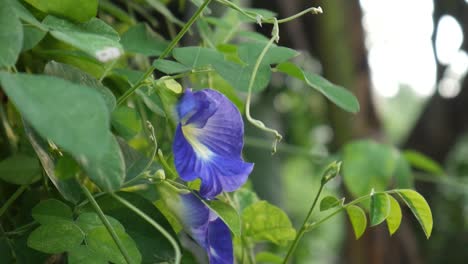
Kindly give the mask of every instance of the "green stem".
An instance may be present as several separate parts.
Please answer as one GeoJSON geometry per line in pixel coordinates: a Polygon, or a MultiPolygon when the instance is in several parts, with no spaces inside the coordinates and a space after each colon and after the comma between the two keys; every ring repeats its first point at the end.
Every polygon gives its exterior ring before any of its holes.
{"type": "MultiPolygon", "coordinates": [[[[212,0],[205,0],[203,3],[194,14],[177,35],[163,52],[159,58],[155,60],[160,60],[166,58],[174,48],[189,29],[198,18],[211,1],[212,0]]],[[[135,84],[120,97],[117,102],[117,106],[121,104],[133,94],[135,90],[142,86],[145,81],[152,73],[156,68],[152,65],[135,84]]]]}
{"type": "Polygon", "coordinates": [[[306,232],[308,232],[316,228],[321,224],[334,216],[339,213],[347,209],[349,206],[357,204],[362,202],[368,199],[373,195],[380,193],[385,193],[390,194],[397,193],[397,191],[395,190],[388,190],[390,191],[378,192],[377,192],[360,197],[350,202],[336,210],[332,213],[316,222],[312,223],[307,226],[306,232]]]}
{"type": "MultiPolygon", "coordinates": [[[[310,149],[303,147],[286,143],[283,142],[277,149],[277,153],[282,153],[296,155],[301,155],[310,157],[319,164],[319,160],[323,160],[327,157],[325,154],[315,153],[310,149]]],[[[245,136],[244,141],[245,145],[248,146],[258,148],[271,150],[271,145],[269,140],[253,137],[245,136]]]]}
{"type": "Polygon", "coordinates": [[[21,235],[26,232],[28,231],[33,227],[38,224],[36,221],[34,221],[19,227],[14,230],[10,231],[4,232],[7,236],[21,235]]]}
{"type": "Polygon", "coordinates": [[[0,209],[0,217],[4,214],[11,204],[25,191],[28,186],[29,185],[23,185],[17,189],[8,199],[5,203],[0,209]]]}
{"type": "Polygon", "coordinates": [[[171,244],[174,250],[175,254],[175,264],[179,264],[181,260],[181,252],[179,246],[174,238],[161,226],[146,214],[142,211],[130,203],[126,200],[120,197],[115,194],[111,194],[113,198],[114,198],[128,208],[144,219],[146,221],[158,230],[171,244]]]}
{"type": "MultiPolygon", "coordinates": [[[[276,20],[279,24],[291,21],[299,17],[309,13],[314,14],[319,14],[323,13],[323,10],[319,7],[310,7],[298,13],[288,17],[282,19],[276,20]]],[[[224,0],[218,0],[216,1],[239,12],[248,17],[256,21],[259,16],[259,14],[250,11],[246,11],[234,3],[230,1],[224,0]]],[[[274,19],[270,18],[264,18],[260,16],[261,20],[262,23],[266,23],[271,24],[275,23],[274,19]]]]}
{"type": "Polygon", "coordinates": [[[111,236],[122,254],[127,263],[129,264],[133,263],[126,249],[115,231],[109,221],[105,216],[103,212],[92,195],[87,188],[81,185],[83,192],[91,204],[108,231],[111,236]]]}
{"type": "Polygon", "coordinates": [[[259,120],[253,118],[250,113],[250,108],[252,92],[253,85],[259,68],[262,61],[268,50],[273,44],[274,41],[278,41],[279,37],[278,33],[279,31],[277,22],[273,28],[272,37],[268,43],[267,43],[262,51],[259,56],[254,66],[253,70],[252,75],[249,82],[247,100],[246,98],[245,112],[247,120],[253,125],[262,130],[271,133],[275,134],[275,140],[272,147],[272,151],[273,155],[276,151],[277,144],[282,138],[281,134],[276,130],[265,126],[263,122],[259,120]]]}
{"type": "Polygon", "coordinates": [[[308,223],[310,218],[319,198],[324,187],[326,183],[327,182],[321,181],[321,184],[312,204],[306,217],[299,231],[289,249],[286,256],[283,261],[283,264],[289,263],[288,262],[289,258],[291,257],[295,250],[301,238],[302,238],[306,231],[308,227],[308,223]]]}
{"type": "Polygon", "coordinates": [[[13,244],[9,238],[8,238],[4,229],[2,225],[0,223],[0,237],[4,237],[7,244],[10,249],[13,259],[17,260],[16,259],[16,253],[13,244]]]}

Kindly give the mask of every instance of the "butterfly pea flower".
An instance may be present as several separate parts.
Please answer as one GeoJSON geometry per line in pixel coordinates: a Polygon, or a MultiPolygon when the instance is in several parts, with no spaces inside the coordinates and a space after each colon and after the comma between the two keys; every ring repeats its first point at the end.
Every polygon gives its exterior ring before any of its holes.
{"type": "Polygon", "coordinates": [[[253,168],[253,164],[244,162],[241,156],[243,145],[244,126],[242,118],[236,106],[222,94],[212,89],[206,89],[194,92],[187,88],[177,105],[177,113],[179,120],[176,131],[173,147],[175,166],[181,178],[186,181],[190,181],[201,178],[200,195],[205,198],[212,199],[224,191],[229,192],[234,191],[244,184],[253,168]]]}
{"type": "Polygon", "coordinates": [[[221,220],[217,214],[210,209],[197,197],[191,193],[176,193],[164,186],[159,187],[163,200],[174,215],[182,225],[184,229],[207,253],[210,264],[232,264],[234,260],[233,253],[233,245],[230,231],[226,224],[221,220]]]}

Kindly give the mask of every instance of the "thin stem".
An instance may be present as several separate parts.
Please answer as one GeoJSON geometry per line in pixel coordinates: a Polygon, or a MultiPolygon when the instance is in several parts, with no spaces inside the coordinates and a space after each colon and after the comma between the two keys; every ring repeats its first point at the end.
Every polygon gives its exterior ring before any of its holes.
{"type": "Polygon", "coordinates": [[[380,193],[384,193],[391,194],[397,193],[397,190],[388,190],[390,191],[378,192],[377,192],[360,197],[344,205],[327,216],[317,221],[312,223],[307,226],[306,232],[308,232],[316,228],[321,224],[334,216],[344,210],[348,207],[362,202],[368,199],[373,195],[380,193]]]}
{"type": "Polygon", "coordinates": [[[146,221],[158,230],[171,244],[174,250],[175,254],[175,264],[179,264],[181,260],[181,252],[179,246],[174,238],[161,226],[146,214],[142,211],[130,203],[126,200],[112,193],[111,196],[128,208],[144,219],[146,221]]]}
{"type": "MultiPolygon", "coordinates": [[[[239,12],[255,21],[259,21],[258,19],[260,16],[260,22],[262,23],[275,24],[274,19],[270,18],[264,18],[259,14],[250,11],[246,11],[234,3],[230,1],[224,0],[218,0],[216,1],[239,12]]],[[[323,13],[323,11],[321,7],[310,7],[294,15],[282,19],[276,20],[279,24],[291,21],[299,17],[309,13],[314,14],[319,14],[323,13]]]]}
{"type": "Polygon", "coordinates": [[[5,203],[0,209],[0,217],[4,214],[11,204],[25,191],[28,186],[29,185],[23,185],[17,189],[8,199],[5,203]]]}
{"type": "Polygon", "coordinates": [[[305,233],[307,229],[309,220],[315,207],[324,187],[326,183],[326,182],[322,181],[318,191],[311,206],[307,215],[299,231],[291,245],[291,246],[288,251],[286,256],[283,261],[283,264],[289,263],[288,262],[289,258],[291,257],[295,250],[300,240],[303,236],[305,233]]]}
{"type": "Polygon", "coordinates": [[[102,210],[97,203],[93,196],[86,187],[85,187],[81,185],[83,192],[91,204],[108,231],[111,236],[122,254],[127,263],[129,264],[133,263],[126,249],[115,231],[109,221],[105,216],[102,210]]]}
{"type": "Polygon", "coordinates": [[[279,32],[277,22],[273,28],[272,37],[266,45],[260,54],[254,66],[251,78],[249,84],[248,89],[248,93],[245,107],[247,120],[253,125],[262,130],[271,133],[275,134],[275,140],[272,147],[272,155],[276,152],[277,143],[282,139],[282,135],[276,130],[265,126],[263,122],[259,120],[253,118],[250,113],[250,108],[252,92],[253,85],[259,68],[262,61],[266,53],[273,43],[274,41],[278,41],[279,37],[278,32],[279,32]]]}
{"type": "Polygon", "coordinates": [[[39,224],[35,221],[29,223],[19,227],[14,230],[10,231],[4,232],[7,236],[21,235],[26,232],[28,231],[37,224],[39,224]]]}
{"type": "Polygon", "coordinates": [[[4,237],[7,244],[10,249],[13,259],[17,260],[16,259],[16,253],[13,244],[9,238],[8,238],[4,229],[2,225],[0,223],[0,237],[4,237]]]}
{"type": "MultiPolygon", "coordinates": [[[[177,35],[171,42],[163,52],[156,60],[160,60],[166,58],[174,48],[189,29],[198,18],[211,1],[212,0],[205,0],[203,3],[194,14],[190,19],[183,27],[177,35]]],[[[135,90],[142,86],[145,81],[152,73],[156,68],[152,65],[135,84],[120,97],[117,102],[117,106],[121,104],[133,94],[135,90]]]]}
{"type": "MultiPolygon", "coordinates": [[[[326,158],[326,154],[315,153],[311,150],[305,147],[303,147],[282,142],[284,143],[277,147],[277,152],[280,153],[308,156],[312,158],[314,162],[315,161],[322,160],[326,158]]],[[[269,140],[253,137],[245,136],[244,141],[245,145],[248,146],[258,148],[271,150],[271,145],[269,140]]]]}

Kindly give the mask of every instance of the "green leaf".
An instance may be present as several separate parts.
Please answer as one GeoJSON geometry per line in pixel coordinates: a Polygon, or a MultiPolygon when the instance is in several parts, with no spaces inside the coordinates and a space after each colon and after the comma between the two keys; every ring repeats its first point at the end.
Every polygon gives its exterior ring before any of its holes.
{"type": "Polygon", "coordinates": [[[11,67],[15,65],[22,48],[23,38],[23,28],[20,21],[11,5],[10,0],[7,0],[0,4],[0,67],[11,67]]]}
{"type": "MultiPolygon", "coordinates": [[[[97,201],[100,206],[106,215],[113,217],[117,220],[124,226],[126,231],[135,242],[142,256],[142,263],[154,263],[167,262],[174,259],[174,252],[172,246],[163,235],[151,225],[119,202],[111,196],[106,195],[98,198],[97,201]]],[[[169,232],[172,237],[177,237],[167,220],[159,211],[153,203],[143,198],[139,195],[134,193],[129,193],[121,192],[117,194],[141,210],[165,229],[169,232]]],[[[91,212],[94,210],[88,205],[81,209],[87,212],[91,212]]]]}
{"type": "Polygon", "coordinates": [[[89,20],[97,15],[98,5],[98,0],[78,0],[80,1],[72,0],[24,0],[28,3],[45,13],[46,13],[66,18],[74,21],[81,22],[85,22],[89,20]]]}
{"type": "Polygon", "coordinates": [[[305,81],[305,79],[302,70],[298,66],[291,62],[284,62],[279,64],[278,64],[275,69],[280,72],[282,72],[292,77],[305,81]]]}
{"type": "Polygon", "coordinates": [[[32,129],[28,123],[24,121],[23,124],[25,131],[27,137],[35,151],[41,163],[44,170],[49,178],[63,197],[65,199],[75,204],[79,203],[82,193],[81,188],[74,175],[80,170],[76,168],[75,163],[69,162],[70,157],[68,155],[64,155],[64,157],[60,158],[58,162],[48,153],[48,143],[37,135],[37,133],[32,129]],[[60,168],[56,168],[56,162],[58,166],[61,163],[60,168]],[[64,162],[59,161],[64,159],[68,160],[64,162]],[[67,164],[72,164],[71,167],[67,164]]]}
{"type": "MultiPolygon", "coordinates": [[[[213,65],[217,73],[224,79],[232,86],[236,89],[240,91],[247,92],[254,68],[254,65],[243,66],[239,64],[228,61],[217,61],[213,65]]],[[[266,88],[270,81],[271,77],[271,70],[269,65],[260,65],[257,72],[252,88],[252,92],[259,92],[266,88]]]]}
{"type": "Polygon", "coordinates": [[[72,211],[70,207],[64,203],[58,200],[54,199],[50,199],[41,202],[35,206],[32,210],[32,217],[38,222],[44,225],[49,224],[55,224],[59,222],[68,221],[73,221],[72,217],[73,215],[72,211]]]}
{"type": "Polygon", "coordinates": [[[391,196],[388,196],[390,201],[390,213],[386,220],[388,229],[391,236],[392,235],[398,230],[398,229],[401,223],[402,218],[402,214],[401,209],[396,199],[391,196]]]}
{"type": "Polygon", "coordinates": [[[129,140],[136,136],[142,129],[142,125],[140,116],[136,110],[127,106],[122,106],[112,111],[112,125],[121,136],[126,139],[129,140]]]}
{"type": "Polygon", "coordinates": [[[109,121],[108,112],[102,99],[98,93],[90,88],[79,85],[60,79],[53,77],[41,75],[13,74],[0,73],[0,80],[6,93],[15,104],[23,115],[44,138],[49,138],[69,152],[80,154],[95,152],[99,154],[108,142],[109,134],[108,127],[109,121]]]}
{"type": "Polygon", "coordinates": [[[23,24],[23,32],[24,34],[22,47],[22,51],[26,51],[31,49],[37,45],[45,36],[47,32],[39,29],[35,26],[26,24],[23,24]]]}
{"type": "Polygon", "coordinates": [[[166,74],[175,74],[189,71],[192,70],[188,67],[180,63],[174,61],[166,60],[154,60],[153,65],[156,69],[166,74]]]}
{"type": "Polygon", "coordinates": [[[163,104],[161,100],[161,99],[157,93],[150,93],[148,88],[143,87],[145,88],[141,88],[136,91],[136,94],[142,98],[145,105],[154,113],[160,116],[165,117],[166,117],[166,113],[165,113],[163,104]]]}
{"type": "MultiPolygon", "coordinates": [[[[92,229],[87,235],[86,238],[86,242],[90,250],[96,252],[101,256],[107,260],[117,264],[125,264],[127,263],[113,239],[106,228],[103,226],[92,229]]],[[[141,263],[142,257],[135,242],[125,231],[121,229],[114,230],[121,241],[124,247],[127,251],[130,257],[134,263],[141,263]]]]}
{"type": "Polygon", "coordinates": [[[50,28],[50,34],[56,38],[94,57],[103,63],[117,58],[122,54],[122,48],[119,42],[120,38],[117,32],[110,26],[100,19],[94,18],[85,23],[76,24],[51,16],[47,16],[42,23],[50,28]]]}
{"type": "Polygon", "coordinates": [[[388,194],[384,193],[376,193],[372,195],[371,194],[370,209],[370,222],[371,226],[374,226],[379,224],[382,222],[389,216],[391,207],[389,196],[388,194]]]}
{"type": "Polygon", "coordinates": [[[397,157],[396,166],[394,171],[395,183],[395,187],[398,188],[412,188],[414,185],[414,177],[409,163],[401,153],[400,154],[398,158],[397,157]]]}
{"type": "Polygon", "coordinates": [[[212,65],[216,62],[223,62],[224,60],[223,55],[214,49],[200,47],[198,46],[196,47],[187,47],[177,48],[173,50],[173,56],[176,60],[192,69],[196,68],[205,67],[212,65]]]}
{"type": "Polygon", "coordinates": [[[236,237],[241,235],[241,227],[240,218],[238,214],[234,208],[229,205],[225,203],[220,201],[215,200],[210,202],[209,201],[208,205],[213,211],[217,213],[217,214],[229,228],[233,233],[236,237]]]}
{"type": "Polygon", "coordinates": [[[35,129],[43,137],[49,139],[70,153],[81,163],[92,180],[104,190],[112,190],[119,187],[124,177],[124,165],[118,145],[109,130],[109,113],[104,101],[98,92],[88,87],[53,77],[40,75],[14,74],[0,73],[0,79],[4,90],[17,107],[23,116],[35,129]]]}
{"type": "Polygon", "coordinates": [[[349,91],[343,87],[334,84],[330,82],[324,78],[316,74],[310,73],[303,70],[294,64],[289,62],[279,64],[276,68],[276,70],[287,74],[293,77],[304,81],[311,87],[315,89],[321,93],[331,101],[338,106],[344,110],[350,112],[354,113],[358,112],[360,107],[358,101],[354,95],[349,91]]]}
{"type": "Polygon", "coordinates": [[[30,184],[40,179],[41,173],[39,163],[36,158],[31,157],[21,154],[17,154],[4,160],[0,161],[0,179],[9,183],[15,184],[22,185],[30,184]]]}
{"type": "Polygon", "coordinates": [[[101,84],[98,80],[89,74],[73,66],[67,64],[59,63],[54,61],[50,61],[45,65],[44,71],[46,74],[62,78],[70,81],[74,83],[84,85],[94,89],[100,93],[106,104],[110,113],[114,110],[116,106],[116,99],[114,95],[110,89],[101,84]]]}
{"type": "MultiPolygon", "coordinates": [[[[268,50],[262,60],[260,64],[277,64],[288,60],[300,54],[291,48],[281,47],[273,45],[268,50]]],[[[238,49],[238,53],[241,60],[246,63],[250,65],[255,65],[258,58],[265,47],[267,43],[257,42],[247,42],[239,45],[238,49]]]]}
{"type": "Polygon", "coordinates": [[[397,151],[390,146],[380,144],[370,140],[361,140],[352,142],[346,145],[343,150],[343,163],[342,172],[346,188],[352,193],[354,197],[358,197],[369,194],[373,188],[376,192],[386,190],[390,182],[396,166],[396,159],[399,156],[397,151]]]}
{"type": "Polygon", "coordinates": [[[46,27],[34,17],[28,9],[27,9],[18,1],[17,0],[13,1],[10,0],[10,3],[13,7],[16,14],[22,21],[27,22],[26,24],[29,24],[45,32],[49,31],[48,30],[47,27],[46,27]]]}
{"type": "Polygon", "coordinates": [[[407,150],[405,151],[404,152],[404,156],[413,167],[417,168],[436,175],[443,175],[444,171],[442,167],[435,161],[427,156],[419,152],[411,150],[407,150]]]}
{"type": "Polygon", "coordinates": [[[430,208],[423,196],[417,192],[413,190],[407,189],[401,189],[396,191],[411,210],[413,214],[416,218],[420,224],[427,238],[429,238],[431,234],[433,226],[433,222],[432,213],[430,208]]]}
{"type": "Polygon", "coordinates": [[[80,245],[84,238],[84,234],[77,225],[72,222],[67,222],[57,222],[50,224],[42,225],[36,229],[29,235],[28,240],[28,246],[39,251],[52,254],[62,253],[63,252],[68,251],[80,245]]]}
{"type": "Polygon", "coordinates": [[[108,264],[108,262],[104,257],[93,251],[86,245],[81,245],[75,248],[74,248],[68,252],[68,264],[108,264]]]}
{"type": "Polygon", "coordinates": [[[343,87],[334,84],[330,82],[324,78],[318,75],[311,73],[307,72],[303,72],[304,77],[307,84],[321,93],[335,104],[340,107],[346,111],[350,112],[355,113],[359,111],[359,103],[355,96],[349,91],[343,87]]]}
{"type": "Polygon", "coordinates": [[[333,196],[327,196],[323,198],[320,203],[320,211],[324,211],[341,205],[342,204],[342,200],[340,200],[333,196]]]}
{"type": "Polygon", "coordinates": [[[161,36],[159,36],[144,24],[139,23],[133,26],[128,29],[122,36],[121,43],[124,48],[127,52],[139,53],[148,56],[159,56],[164,51],[168,44],[161,36]]]}
{"type": "Polygon", "coordinates": [[[267,252],[263,251],[265,252],[260,252],[255,255],[255,261],[259,263],[268,263],[279,264],[283,263],[283,258],[270,252],[267,252]]]}
{"type": "MultiPolygon", "coordinates": [[[[98,215],[95,213],[83,213],[79,215],[80,216],[76,219],[75,223],[80,227],[82,231],[86,233],[86,234],[92,231],[93,229],[101,227],[105,227],[98,215]]],[[[125,229],[119,221],[112,217],[108,216],[106,216],[106,217],[109,221],[112,227],[116,230],[120,230],[125,231],[125,229]]]]}
{"type": "Polygon", "coordinates": [[[263,241],[265,240],[280,245],[287,241],[293,240],[296,236],[296,232],[291,223],[286,213],[279,208],[264,201],[259,201],[245,209],[242,215],[243,231],[243,235],[256,241],[263,241]]]}
{"type": "Polygon", "coordinates": [[[246,208],[255,203],[258,202],[259,199],[256,193],[246,188],[241,188],[234,192],[233,197],[235,203],[238,207],[239,208],[239,212],[243,212],[245,208],[246,208]]]}
{"type": "Polygon", "coordinates": [[[76,179],[81,171],[78,164],[71,156],[66,153],[64,153],[62,157],[61,155],[57,160],[56,165],[54,169],[55,176],[60,180],[62,180],[66,181],[72,179],[76,179]]]}
{"type": "Polygon", "coordinates": [[[367,224],[367,219],[365,214],[363,210],[359,207],[354,205],[349,205],[346,209],[348,216],[353,228],[355,235],[356,239],[359,239],[363,234],[366,228],[367,224]]]}
{"type": "Polygon", "coordinates": [[[161,1],[157,0],[145,0],[148,4],[165,17],[171,22],[177,25],[182,26],[185,24],[176,17],[171,13],[171,12],[161,1]]]}

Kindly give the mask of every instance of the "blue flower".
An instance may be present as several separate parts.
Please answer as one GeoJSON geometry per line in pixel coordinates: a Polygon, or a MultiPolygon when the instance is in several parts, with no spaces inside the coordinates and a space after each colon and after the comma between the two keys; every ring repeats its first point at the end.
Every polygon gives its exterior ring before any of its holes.
{"type": "Polygon", "coordinates": [[[182,179],[186,181],[191,181],[197,178],[201,179],[200,195],[211,200],[223,191],[232,192],[244,184],[253,168],[253,164],[244,162],[241,156],[243,145],[244,126],[242,118],[237,108],[223,95],[216,91],[209,89],[193,92],[188,88],[177,105],[177,112],[179,119],[173,145],[173,149],[176,169],[182,179]]]}
{"type": "Polygon", "coordinates": [[[232,239],[230,231],[226,224],[220,219],[218,215],[211,210],[199,199],[191,193],[183,194],[178,194],[161,185],[160,189],[162,197],[167,205],[181,223],[185,231],[207,252],[210,264],[232,264],[234,260],[232,239]]]}

